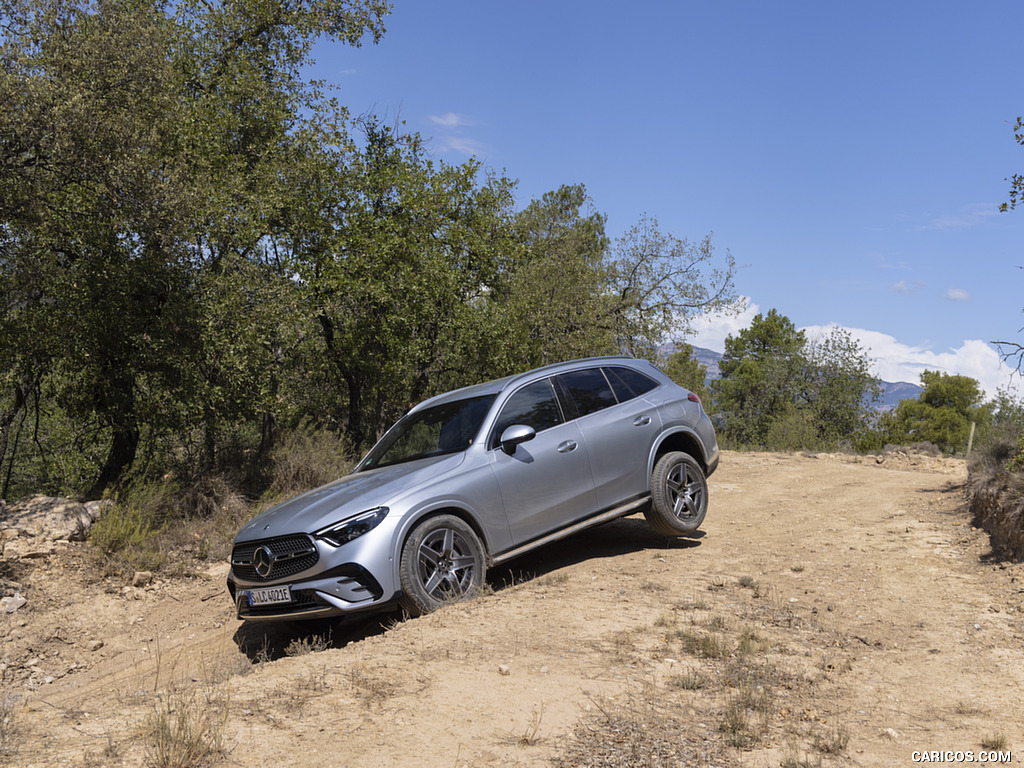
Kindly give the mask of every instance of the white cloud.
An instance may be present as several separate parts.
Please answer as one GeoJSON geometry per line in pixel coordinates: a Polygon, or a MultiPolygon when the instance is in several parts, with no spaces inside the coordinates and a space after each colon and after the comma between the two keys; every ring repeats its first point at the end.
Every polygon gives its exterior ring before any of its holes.
{"type": "Polygon", "coordinates": [[[692,321],[693,332],[685,337],[685,341],[691,345],[713,350],[722,353],[724,349],[724,340],[730,335],[735,336],[742,330],[750,326],[753,319],[760,311],[758,305],[752,303],[748,297],[741,297],[738,304],[743,308],[737,313],[730,313],[704,315],[692,321]]]}
{"type": "Polygon", "coordinates": [[[433,114],[428,116],[429,121],[444,130],[444,135],[431,137],[431,142],[436,150],[442,153],[455,153],[467,156],[471,156],[484,154],[482,145],[479,141],[463,136],[463,129],[480,124],[470,117],[459,113],[450,112],[439,115],[433,114]]]}
{"type": "Polygon", "coordinates": [[[953,301],[969,301],[971,298],[970,294],[965,290],[956,288],[949,288],[945,295],[945,299],[953,301]]]}
{"type": "Polygon", "coordinates": [[[925,287],[924,283],[920,281],[914,281],[909,284],[906,281],[901,279],[896,283],[890,286],[890,290],[898,293],[907,294],[914,293],[925,287]]]}
{"type": "Polygon", "coordinates": [[[1000,207],[995,203],[974,203],[965,206],[958,212],[940,216],[917,229],[962,229],[972,227],[982,223],[985,218],[997,215],[1000,207]]]}
{"type": "MultiPolygon", "coordinates": [[[[999,389],[1010,387],[1018,391],[1021,387],[1020,379],[1011,377],[1011,371],[1003,362],[996,349],[982,340],[965,340],[960,347],[937,352],[925,347],[907,345],[884,333],[862,329],[845,328],[861,345],[873,362],[873,372],[884,381],[920,383],[920,374],[926,370],[934,370],[949,374],[966,376],[976,379],[988,398],[993,397],[999,389]]],[[[808,336],[818,333],[826,333],[836,326],[810,326],[803,329],[808,336]]]]}
{"type": "Polygon", "coordinates": [[[435,139],[436,145],[439,151],[443,153],[454,152],[469,156],[482,154],[482,145],[475,140],[463,137],[453,136],[444,136],[435,139]]]}
{"type": "Polygon", "coordinates": [[[442,115],[429,115],[428,119],[435,124],[448,128],[455,128],[473,124],[464,116],[453,112],[449,112],[442,115]]]}
{"type": "MultiPolygon", "coordinates": [[[[913,346],[902,343],[892,336],[881,332],[855,328],[843,328],[859,343],[871,361],[873,373],[884,381],[920,384],[920,374],[927,369],[949,374],[968,376],[978,381],[987,398],[991,398],[1001,389],[1010,388],[1019,395],[1024,394],[1024,384],[1003,361],[995,348],[982,340],[965,340],[961,346],[937,352],[925,346],[913,346]]],[[[700,318],[693,322],[694,332],[684,340],[691,344],[723,353],[725,338],[747,328],[760,310],[758,305],[745,298],[746,307],[738,315],[713,315],[700,318]]],[[[801,329],[808,338],[831,332],[837,325],[808,326],[801,329]]]]}

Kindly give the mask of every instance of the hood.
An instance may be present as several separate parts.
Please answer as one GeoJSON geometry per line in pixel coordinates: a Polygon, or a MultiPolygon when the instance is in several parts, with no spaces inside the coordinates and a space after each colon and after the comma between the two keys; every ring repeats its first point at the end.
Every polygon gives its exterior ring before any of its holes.
{"type": "Polygon", "coordinates": [[[464,461],[464,453],[426,458],[348,475],[283,502],[260,514],[241,529],[235,539],[235,543],[297,533],[310,533],[379,506],[393,506],[395,500],[414,488],[420,488],[457,468],[464,461]]]}

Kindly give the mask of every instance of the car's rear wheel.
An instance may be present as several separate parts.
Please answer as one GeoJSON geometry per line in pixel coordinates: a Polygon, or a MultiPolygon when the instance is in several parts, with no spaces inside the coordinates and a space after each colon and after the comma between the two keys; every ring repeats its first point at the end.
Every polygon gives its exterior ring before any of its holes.
{"type": "Polygon", "coordinates": [[[426,520],[413,529],[402,549],[400,564],[401,605],[411,616],[418,616],[435,610],[446,603],[459,600],[479,591],[483,587],[486,562],[484,548],[474,530],[463,520],[452,515],[440,515],[426,520]]]}
{"type": "Polygon", "coordinates": [[[694,458],[683,452],[675,451],[664,454],[656,463],[652,473],[651,486],[652,496],[650,505],[644,512],[647,521],[657,532],[667,536],[683,536],[698,530],[705,517],[708,503],[708,492],[707,483],[703,470],[694,458]]]}

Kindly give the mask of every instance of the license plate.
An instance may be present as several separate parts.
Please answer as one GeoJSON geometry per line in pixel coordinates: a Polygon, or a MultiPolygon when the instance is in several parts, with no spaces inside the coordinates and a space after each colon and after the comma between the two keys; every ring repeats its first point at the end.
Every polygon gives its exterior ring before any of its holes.
{"type": "Polygon", "coordinates": [[[250,606],[261,606],[288,603],[292,602],[291,590],[290,586],[280,586],[248,590],[248,601],[250,606]]]}

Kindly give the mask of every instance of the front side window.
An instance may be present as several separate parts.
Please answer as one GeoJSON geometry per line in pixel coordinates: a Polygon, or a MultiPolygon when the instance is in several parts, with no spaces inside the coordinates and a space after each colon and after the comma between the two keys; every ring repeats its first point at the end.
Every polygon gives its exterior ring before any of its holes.
{"type": "Polygon", "coordinates": [[[559,375],[576,407],[580,417],[593,413],[616,404],[616,397],[601,370],[597,368],[592,368],[559,375]]]}
{"type": "Polygon", "coordinates": [[[495,446],[504,430],[513,425],[520,424],[532,427],[537,433],[562,423],[563,419],[553,387],[549,378],[525,386],[512,395],[503,408],[492,433],[491,447],[495,446]]]}
{"type": "Polygon", "coordinates": [[[442,404],[406,415],[393,426],[367,456],[360,466],[361,470],[405,462],[434,455],[459,452],[468,448],[477,434],[495,398],[492,394],[442,404]]]}

